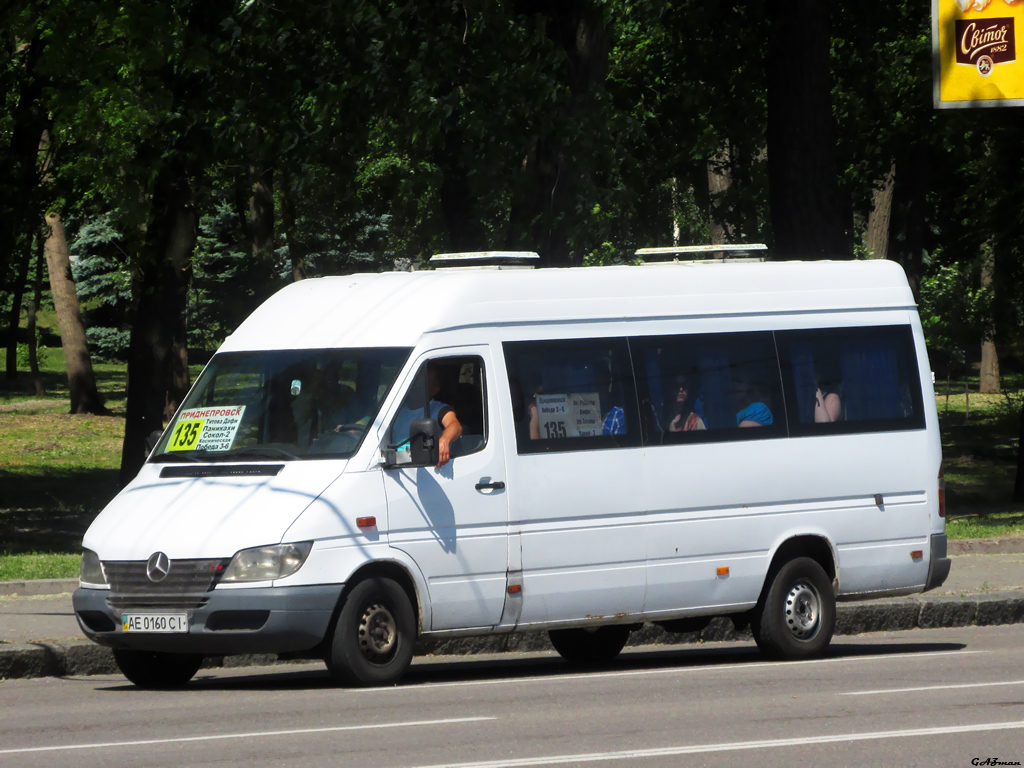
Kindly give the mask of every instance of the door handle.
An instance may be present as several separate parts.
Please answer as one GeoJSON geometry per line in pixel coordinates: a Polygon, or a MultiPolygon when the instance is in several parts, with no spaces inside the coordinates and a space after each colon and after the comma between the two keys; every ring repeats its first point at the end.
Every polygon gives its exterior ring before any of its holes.
{"type": "Polygon", "coordinates": [[[483,478],[475,485],[475,489],[479,491],[484,490],[501,490],[505,488],[505,483],[502,481],[488,482],[484,482],[485,478],[483,478]]]}

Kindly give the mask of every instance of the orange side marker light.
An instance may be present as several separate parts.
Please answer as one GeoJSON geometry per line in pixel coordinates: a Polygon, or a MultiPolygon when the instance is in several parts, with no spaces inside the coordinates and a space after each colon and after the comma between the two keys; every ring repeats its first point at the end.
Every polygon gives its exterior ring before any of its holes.
{"type": "Polygon", "coordinates": [[[717,567],[717,577],[729,576],[730,571],[729,567],[717,567]]]}
{"type": "Polygon", "coordinates": [[[357,518],[356,523],[357,527],[362,528],[371,528],[376,526],[376,518],[373,516],[369,516],[365,517],[361,517],[357,518]]]}

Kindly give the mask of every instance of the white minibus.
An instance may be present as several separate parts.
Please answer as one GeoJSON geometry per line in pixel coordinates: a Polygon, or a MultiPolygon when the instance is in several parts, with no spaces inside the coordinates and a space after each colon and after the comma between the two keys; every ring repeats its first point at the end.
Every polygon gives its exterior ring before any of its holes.
{"type": "Polygon", "coordinates": [[[350,686],[390,684],[407,670],[417,640],[544,630],[563,658],[594,664],[611,660],[644,621],[685,632],[727,615],[771,657],[790,659],[819,655],[832,639],[837,601],[914,593],[940,586],[948,575],[939,426],[921,325],[905,275],[895,262],[682,263],[566,269],[443,269],[310,279],[290,285],[265,302],[230,336],[202,372],[138,475],[99,515],[85,534],[80,588],[73,594],[77,619],[88,638],[111,648],[122,673],[142,688],[187,684],[206,656],[255,653],[324,660],[334,679],[350,686]]]}

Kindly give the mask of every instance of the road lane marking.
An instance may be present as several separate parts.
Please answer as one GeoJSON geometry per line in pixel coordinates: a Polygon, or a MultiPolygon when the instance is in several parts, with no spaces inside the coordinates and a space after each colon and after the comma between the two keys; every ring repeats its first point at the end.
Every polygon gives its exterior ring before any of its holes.
{"type": "Polygon", "coordinates": [[[109,748],[117,747],[154,745],[236,739],[329,733],[334,732],[459,724],[495,720],[497,717],[467,717],[434,720],[412,721],[394,723],[357,725],[226,734],[127,741],[5,749],[0,750],[0,755],[13,754],[109,748]]]}
{"type": "Polygon", "coordinates": [[[388,692],[415,691],[430,688],[463,687],[558,681],[586,681],[598,679],[656,675],[756,669],[760,668],[783,667],[789,669],[799,666],[848,662],[873,661],[885,661],[895,659],[916,659],[937,656],[986,654],[990,651],[940,651],[880,656],[860,656],[792,661],[758,662],[685,667],[673,667],[656,669],[584,673],[521,677],[507,677],[485,680],[470,680],[454,682],[423,683],[375,688],[352,689],[346,693],[361,694],[388,692]]]}
{"type": "Polygon", "coordinates": [[[517,768],[523,766],[537,766],[640,759],[731,751],[752,750],[876,740],[1020,729],[1024,729],[1024,721],[886,731],[768,740],[733,742],[687,746],[547,756],[506,760],[435,764],[416,768],[517,768]]]}
{"type": "Polygon", "coordinates": [[[926,691],[1005,686],[1024,685],[1024,680],[1016,681],[1005,681],[982,683],[958,684],[936,685],[929,686],[911,687],[896,689],[884,689],[864,691],[846,692],[837,693],[837,695],[859,696],[868,695],[903,693],[926,691]]]}

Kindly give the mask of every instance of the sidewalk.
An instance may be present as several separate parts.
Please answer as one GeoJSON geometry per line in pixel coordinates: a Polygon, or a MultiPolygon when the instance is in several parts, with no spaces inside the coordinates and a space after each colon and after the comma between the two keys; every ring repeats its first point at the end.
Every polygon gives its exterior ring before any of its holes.
{"type": "MultiPolygon", "coordinates": [[[[1024,623],[1024,538],[949,542],[953,566],[947,582],[937,590],[920,595],[838,604],[836,635],[935,627],[1024,623]]],[[[0,583],[0,678],[102,674],[117,671],[109,650],[86,640],[80,631],[71,606],[71,593],[77,586],[77,579],[0,583]]],[[[551,650],[545,632],[535,632],[493,637],[455,639],[423,646],[421,653],[461,654],[487,652],[551,650]]],[[[632,634],[629,645],[637,645],[737,639],[745,636],[736,632],[729,620],[717,620],[701,633],[669,634],[651,624],[632,634]]],[[[273,662],[275,657],[263,655],[210,660],[215,665],[240,666],[273,662]]]]}

